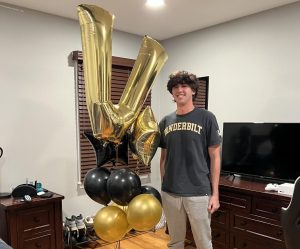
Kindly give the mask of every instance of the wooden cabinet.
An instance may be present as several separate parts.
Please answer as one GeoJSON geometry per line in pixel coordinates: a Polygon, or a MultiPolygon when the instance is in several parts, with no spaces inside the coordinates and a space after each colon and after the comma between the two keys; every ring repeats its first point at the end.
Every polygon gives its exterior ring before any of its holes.
{"type": "MultiPolygon", "coordinates": [[[[212,215],[211,228],[212,226],[212,238],[214,249],[285,249],[283,233],[280,223],[280,212],[282,207],[288,207],[290,200],[290,196],[279,194],[275,192],[265,191],[266,183],[246,180],[235,177],[221,177],[220,182],[220,209],[212,215]]],[[[191,233],[188,227],[188,239],[191,239],[191,233]]]]}
{"type": "Polygon", "coordinates": [[[61,202],[64,197],[54,193],[53,197],[47,198],[34,197],[31,202],[24,202],[19,199],[10,198],[0,199],[0,236],[4,241],[15,249],[37,249],[41,248],[46,249],[63,249],[62,222],[62,207],[61,202]]]}

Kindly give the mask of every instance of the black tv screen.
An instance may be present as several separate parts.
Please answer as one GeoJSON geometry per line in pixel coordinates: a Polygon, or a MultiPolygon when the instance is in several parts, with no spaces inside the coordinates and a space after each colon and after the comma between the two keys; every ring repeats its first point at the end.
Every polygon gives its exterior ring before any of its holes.
{"type": "Polygon", "coordinates": [[[234,174],[257,177],[261,178],[279,180],[282,182],[294,182],[297,177],[300,176],[300,123],[241,123],[225,122],[223,125],[222,162],[222,172],[226,172],[234,174]]]}

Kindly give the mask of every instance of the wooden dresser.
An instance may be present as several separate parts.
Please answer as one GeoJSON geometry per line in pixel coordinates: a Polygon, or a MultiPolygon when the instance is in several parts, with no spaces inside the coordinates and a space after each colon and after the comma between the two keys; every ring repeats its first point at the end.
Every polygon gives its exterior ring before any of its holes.
{"type": "Polygon", "coordinates": [[[33,197],[31,202],[24,202],[19,199],[11,198],[0,199],[0,236],[4,241],[15,249],[41,249],[39,248],[48,249],[63,249],[62,212],[62,202],[63,196],[55,194],[52,197],[48,198],[33,197]]]}
{"type": "MultiPolygon", "coordinates": [[[[224,177],[222,176],[220,180],[220,209],[213,214],[211,223],[212,229],[213,249],[285,249],[283,233],[280,223],[280,216],[281,208],[289,205],[291,196],[282,195],[275,192],[265,191],[266,182],[264,183],[242,179],[238,177],[224,177]]],[[[187,240],[193,240],[189,226],[188,225],[187,240]]]]}

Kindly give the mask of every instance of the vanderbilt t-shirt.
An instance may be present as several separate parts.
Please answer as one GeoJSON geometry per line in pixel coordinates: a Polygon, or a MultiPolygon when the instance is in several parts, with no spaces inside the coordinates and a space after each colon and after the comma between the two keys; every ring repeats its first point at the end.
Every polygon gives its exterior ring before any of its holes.
{"type": "Polygon", "coordinates": [[[210,160],[208,152],[208,147],[214,145],[221,144],[221,138],[219,134],[219,128],[215,116],[207,110],[195,107],[193,111],[183,115],[177,115],[175,112],[163,118],[159,124],[161,135],[160,147],[167,149],[165,168],[165,172],[162,184],[162,190],[180,196],[194,196],[211,195],[210,174],[210,160]]]}

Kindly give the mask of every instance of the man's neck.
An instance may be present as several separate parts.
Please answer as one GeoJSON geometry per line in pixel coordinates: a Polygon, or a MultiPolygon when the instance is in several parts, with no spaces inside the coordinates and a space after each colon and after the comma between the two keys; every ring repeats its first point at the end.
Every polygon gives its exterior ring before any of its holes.
{"type": "Polygon", "coordinates": [[[191,112],[195,108],[193,104],[189,105],[181,106],[177,106],[176,114],[181,115],[187,114],[187,113],[191,112]]]}

